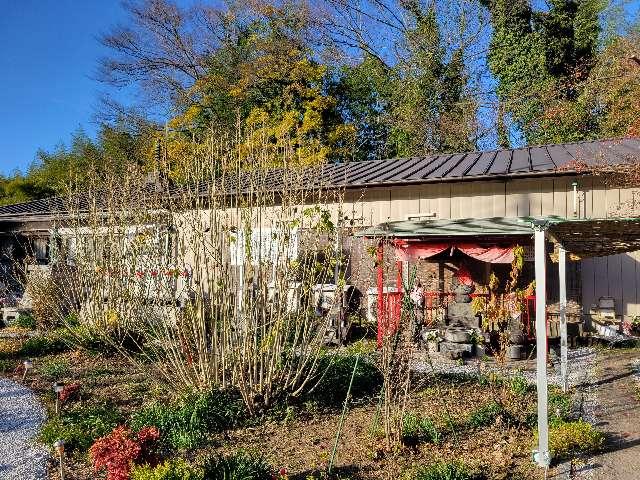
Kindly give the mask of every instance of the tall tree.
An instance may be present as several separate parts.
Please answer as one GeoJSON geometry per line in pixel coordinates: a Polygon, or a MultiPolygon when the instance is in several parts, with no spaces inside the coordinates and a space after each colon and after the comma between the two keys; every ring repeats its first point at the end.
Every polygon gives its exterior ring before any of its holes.
{"type": "Polygon", "coordinates": [[[458,48],[452,52],[449,59],[441,38],[440,28],[437,19],[435,8],[424,9],[418,2],[405,2],[405,7],[411,18],[412,28],[407,30],[403,43],[406,54],[396,65],[396,83],[391,103],[391,141],[395,146],[399,155],[412,155],[439,152],[466,151],[475,149],[473,121],[476,112],[474,103],[466,94],[466,85],[467,81],[462,49],[458,48]]]}
{"type": "Polygon", "coordinates": [[[179,177],[180,164],[189,161],[189,152],[211,134],[244,138],[239,143],[240,154],[253,166],[252,149],[256,145],[271,152],[272,165],[278,165],[282,158],[293,158],[282,154],[285,148],[295,150],[300,164],[315,163],[340,159],[351,154],[353,139],[353,128],[343,122],[336,108],[336,101],[327,91],[327,67],[318,60],[309,42],[311,17],[305,0],[292,0],[281,2],[229,2],[226,9],[216,10],[201,5],[187,9],[181,8],[166,0],[147,0],[129,6],[132,27],[118,30],[105,38],[105,43],[112,49],[114,57],[102,65],[114,77],[137,81],[136,73],[140,71],[154,79],[155,85],[170,91],[170,103],[174,113],[169,124],[174,131],[167,150],[173,158],[171,172],[179,177]]]}
{"type": "Polygon", "coordinates": [[[576,103],[581,83],[588,75],[594,64],[600,32],[599,16],[605,6],[602,0],[551,0],[547,11],[535,11],[529,0],[482,0],[490,12],[494,32],[491,40],[488,58],[490,68],[497,81],[497,96],[529,144],[573,140],[591,137],[594,131],[593,113],[580,108],[576,103]]]}
{"type": "Polygon", "coordinates": [[[353,65],[346,65],[339,67],[330,85],[330,91],[337,101],[337,107],[344,121],[354,129],[354,142],[352,155],[347,160],[364,160],[386,158],[394,155],[394,151],[389,142],[390,125],[387,119],[387,115],[394,87],[393,77],[394,72],[376,57],[366,54],[362,60],[353,65]]]}
{"type": "Polygon", "coordinates": [[[476,119],[477,103],[470,93],[470,84],[465,56],[465,44],[461,41],[454,47],[442,38],[442,25],[445,20],[451,21],[433,5],[425,6],[416,0],[378,5],[379,12],[371,4],[371,10],[366,10],[359,3],[352,5],[337,4],[343,17],[349,12],[355,15],[371,12],[369,20],[395,32],[389,40],[388,49],[395,53],[391,56],[368,38],[373,37],[369,31],[360,31],[357,22],[339,23],[336,19],[332,25],[338,42],[356,46],[364,58],[351,67],[343,67],[338,90],[341,110],[347,119],[353,122],[357,132],[357,146],[367,149],[360,153],[360,158],[419,155],[436,152],[464,151],[475,148],[478,135],[476,119]]]}

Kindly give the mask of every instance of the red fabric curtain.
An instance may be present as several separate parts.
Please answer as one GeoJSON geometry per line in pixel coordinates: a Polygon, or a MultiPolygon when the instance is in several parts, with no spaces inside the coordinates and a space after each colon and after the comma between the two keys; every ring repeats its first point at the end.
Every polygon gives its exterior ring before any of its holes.
{"type": "Polygon", "coordinates": [[[396,242],[395,248],[396,258],[399,261],[406,261],[430,258],[442,252],[451,247],[451,243],[426,243],[418,242],[414,243],[402,242],[396,242]]]}
{"type": "Polygon", "coordinates": [[[492,247],[483,247],[470,243],[465,243],[463,244],[456,244],[455,247],[456,248],[465,254],[475,259],[489,263],[512,263],[514,259],[513,246],[503,247],[496,246],[492,247]]]}
{"type": "Polygon", "coordinates": [[[429,258],[439,254],[448,249],[456,249],[473,258],[484,262],[493,263],[511,263],[514,258],[513,250],[514,246],[504,246],[483,247],[473,243],[456,243],[448,242],[444,243],[416,242],[415,243],[399,240],[395,242],[395,252],[397,261],[408,261],[429,258]]]}

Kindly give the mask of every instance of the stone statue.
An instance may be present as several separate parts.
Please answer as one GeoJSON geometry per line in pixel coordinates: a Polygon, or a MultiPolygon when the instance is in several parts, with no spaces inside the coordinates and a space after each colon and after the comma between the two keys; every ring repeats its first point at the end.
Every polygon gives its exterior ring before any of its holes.
{"type": "Polygon", "coordinates": [[[476,290],[473,282],[466,267],[462,264],[452,279],[452,291],[455,295],[453,302],[449,303],[447,311],[447,319],[450,326],[458,326],[470,329],[475,329],[479,328],[479,320],[473,311],[471,304],[472,298],[470,295],[476,290]]]}

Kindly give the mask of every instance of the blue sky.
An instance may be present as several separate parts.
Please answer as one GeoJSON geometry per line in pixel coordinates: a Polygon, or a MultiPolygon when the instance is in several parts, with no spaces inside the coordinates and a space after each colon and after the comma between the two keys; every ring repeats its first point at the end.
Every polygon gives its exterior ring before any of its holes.
{"type": "Polygon", "coordinates": [[[72,132],[81,126],[91,135],[96,131],[92,121],[98,96],[105,86],[93,79],[99,58],[106,53],[96,37],[114,25],[125,20],[125,14],[118,0],[0,0],[0,111],[0,172],[6,174],[17,168],[24,169],[33,161],[38,148],[51,149],[63,141],[68,141],[72,132]]]}
{"type": "MultiPolygon", "coordinates": [[[[99,59],[107,53],[98,41],[98,37],[115,25],[126,21],[126,15],[119,0],[0,0],[0,133],[0,174],[11,174],[15,169],[25,170],[35,160],[37,149],[51,150],[61,143],[69,141],[72,133],[80,127],[93,136],[97,130],[93,120],[99,95],[108,88],[94,79],[99,59]]],[[[640,0],[615,0],[616,4],[623,4],[628,18],[637,16],[640,0]]],[[[122,92],[116,98],[125,103],[132,99],[122,92]]],[[[194,0],[178,0],[182,4],[192,4],[194,0]]],[[[115,92],[111,88],[108,93],[113,96],[115,92]]]]}

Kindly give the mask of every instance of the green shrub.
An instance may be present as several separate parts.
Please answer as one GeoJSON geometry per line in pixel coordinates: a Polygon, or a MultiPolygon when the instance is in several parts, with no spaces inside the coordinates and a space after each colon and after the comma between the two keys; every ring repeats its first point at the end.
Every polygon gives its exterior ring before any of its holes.
{"type": "Polygon", "coordinates": [[[192,466],[181,459],[173,459],[165,462],[155,467],[147,465],[133,467],[130,476],[130,480],[204,480],[204,474],[202,469],[192,466]]]}
{"type": "Polygon", "coordinates": [[[473,428],[482,428],[493,424],[499,416],[505,415],[505,410],[498,402],[493,401],[474,410],[470,415],[467,422],[468,425],[473,428]]]}
{"type": "Polygon", "coordinates": [[[471,469],[461,462],[452,462],[444,463],[442,462],[422,467],[416,471],[413,477],[414,480],[480,480],[485,477],[481,474],[472,472],[471,469]]]}
{"type": "Polygon", "coordinates": [[[496,384],[503,381],[491,373],[487,375],[480,375],[464,372],[445,372],[443,373],[438,373],[434,378],[441,383],[454,385],[475,384],[483,385],[496,384]]]}
{"type": "Polygon", "coordinates": [[[70,313],[65,317],[63,321],[63,325],[67,328],[75,328],[79,326],[80,325],[80,321],[77,313],[70,313]]]}
{"type": "MultiPolygon", "coordinates": [[[[573,400],[570,394],[562,392],[558,387],[550,387],[548,394],[548,404],[549,420],[550,424],[561,424],[574,418],[573,413],[573,400]]],[[[537,410],[534,408],[527,412],[525,415],[524,423],[530,427],[535,429],[537,422],[537,410]]]]}
{"type": "Polygon", "coordinates": [[[47,334],[33,336],[25,341],[21,346],[19,354],[23,356],[32,357],[38,357],[50,354],[63,352],[69,350],[68,346],[62,337],[58,332],[51,332],[47,334]]]}
{"type": "Polygon", "coordinates": [[[559,388],[555,387],[549,390],[548,397],[548,406],[551,423],[562,422],[571,419],[573,401],[571,396],[571,394],[562,392],[559,388]]]}
{"type": "Polygon", "coordinates": [[[20,313],[14,323],[14,326],[32,330],[36,328],[36,320],[31,314],[27,313],[20,313]]]}
{"type": "Polygon", "coordinates": [[[13,362],[9,360],[4,359],[0,359],[0,374],[7,372],[9,372],[15,368],[15,362],[13,362]]]}
{"type": "MultiPolygon", "coordinates": [[[[549,447],[554,458],[559,459],[565,458],[573,454],[588,453],[600,450],[603,446],[605,438],[603,433],[597,430],[590,424],[582,420],[563,422],[560,421],[550,425],[549,430],[549,447]]],[[[537,431],[534,437],[537,443],[537,431]]]]}
{"type": "Polygon", "coordinates": [[[84,406],[79,404],[67,409],[63,409],[58,417],[52,417],[44,424],[40,434],[41,443],[51,446],[57,440],[62,438],[65,442],[65,449],[71,452],[76,451],[85,452],[97,438],[107,435],[123,420],[119,412],[109,405],[92,405],[84,406]]]}
{"type": "Polygon", "coordinates": [[[85,325],[75,324],[75,317],[70,316],[68,323],[65,319],[65,328],[60,329],[60,335],[67,343],[91,352],[106,354],[113,354],[117,351],[113,344],[109,343],[106,339],[85,325]]]}
{"type": "Polygon", "coordinates": [[[532,388],[532,387],[527,381],[525,377],[518,371],[510,380],[509,384],[512,392],[517,395],[523,396],[527,394],[532,388]]]}
{"type": "MultiPolygon", "coordinates": [[[[342,405],[345,399],[353,371],[357,355],[327,354],[320,359],[318,371],[320,379],[307,397],[330,406],[342,405]]],[[[382,376],[373,363],[366,356],[361,356],[357,366],[350,395],[354,398],[361,398],[378,394],[382,385],[382,376]]]]}
{"type": "Polygon", "coordinates": [[[44,361],[39,369],[40,373],[48,379],[51,380],[59,380],[65,376],[69,373],[69,366],[68,362],[62,359],[51,359],[44,361]]]}
{"type": "Polygon", "coordinates": [[[232,455],[226,456],[213,456],[206,460],[204,464],[204,479],[245,480],[272,480],[273,476],[273,469],[269,463],[257,453],[248,453],[240,451],[232,455]]]}
{"type": "Polygon", "coordinates": [[[156,426],[161,433],[161,438],[166,446],[180,450],[197,448],[205,443],[210,433],[218,432],[236,425],[244,411],[244,405],[240,398],[220,391],[214,391],[207,394],[194,394],[188,395],[175,404],[167,405],[157,403],[147,406],[133,414],[131,422],[133,430],[138,430],[146,426],[156,426]]]}
{"type": "Polygon", "coordinates": [[[414,444],[420,442],[438,443],[440,440],[440,434],[432,420],[427,417],[422,417],[412,413],[407,413],[403,418],[403,428],[402,433],[403,441],[408,444],[414,444]]]}

